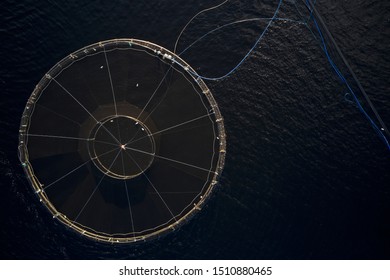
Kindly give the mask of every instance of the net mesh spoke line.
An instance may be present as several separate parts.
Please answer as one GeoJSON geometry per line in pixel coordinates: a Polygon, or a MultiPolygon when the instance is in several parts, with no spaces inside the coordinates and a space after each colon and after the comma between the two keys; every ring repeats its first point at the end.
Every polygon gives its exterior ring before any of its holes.
{"type": "Polygon", "coordinates": [[[114,39],[90,45],[70,54],[51,68],[40,81],[29,98],[21,119],[18,154],[28,179],[39,199],[51,213],[53,217],[68,227],[83,235],[98,241],[114,243],[127,243],[152,239],[172,231],[187,221],[200,210],[215,188],[224,166],[226,150],[226,138],[223,119],[216,102],[207,86],[191,67],[176,54],[158,45],[145,41],[133,39],[114,39]]]}

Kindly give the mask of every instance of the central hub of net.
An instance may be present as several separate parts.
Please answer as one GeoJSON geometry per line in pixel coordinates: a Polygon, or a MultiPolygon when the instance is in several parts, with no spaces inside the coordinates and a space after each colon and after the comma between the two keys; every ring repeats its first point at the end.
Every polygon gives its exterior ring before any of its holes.
{"type": "Polygon", "coordinates": [[[125,38],[100,42],[80,49],[61,60],[46,73],[34,90],[25,108],[21,121],[18,150],[20,159],[29,181],[40,200],[55,218],[66,226],[91,239],[111,243],[122,243],[139,242],[159,237],[176,229],[187,221],[201,209],[216,186],[225,162],[226,139],[222,116],[211,92],[203,81],[187,63],[178,56],[166,49],[150,42],[125,38]]]}
{"type": "Polygon", "coordinates": [[[110,116],[97,124],[91,132],[89,150],[91,158],[97,168],[108,176],[118,179],[130,179],[139,176],[149,168],[153,161],[156,147],[154,139],[148,127],[138,119],[128,116],[110,116]]]}

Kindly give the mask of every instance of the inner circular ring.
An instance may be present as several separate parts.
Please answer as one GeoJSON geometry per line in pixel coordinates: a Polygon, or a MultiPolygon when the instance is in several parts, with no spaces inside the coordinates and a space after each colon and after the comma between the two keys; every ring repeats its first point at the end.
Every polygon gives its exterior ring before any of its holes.
{"type": "Polygon", "coordinates": [[[89,152],[91,159],[99,170],[106,175],[118,179],[132,179],[142,174],[152,165],[156,149],[155,140],[149,128],[142,122],[136,118],[124,115],[114,115],[106,118],[97,124],[90,133],[89,152]]]}

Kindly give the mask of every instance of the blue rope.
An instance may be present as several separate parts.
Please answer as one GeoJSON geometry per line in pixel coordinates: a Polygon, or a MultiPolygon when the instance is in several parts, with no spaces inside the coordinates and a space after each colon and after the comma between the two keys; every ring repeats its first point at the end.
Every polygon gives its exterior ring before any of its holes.
{"type": "MultiPolygon", "coordinates": [[[[310,14],[306,21],[306,24],[309,22],[313,15],[314,8],[316,4],[316,1],[318,0],[314,0],[313,5],[312,3],[313,9],[310,9],[310,14]]],[[[308,0],[306,0],[306,7],[309,3],[308,0]]]]}
{"type": "Polygon", "coordinates": [[[306,5],[311,12],[311,16],[314,24],[320,37],[324,52],[330,64],[340,79],[342,83],[346,85],[356,104],[358,108],[363,114],[380,137],[386,145],[389,151],[390,151],[390,146],[389,142],[386,137],[379,128],[373,120],[364,109],[362,106],[355,93],[352,89],[348,82],[342,74],[341,72],[333,61],[330,55],[329,54],[323,35],[315,17],[312,17],[312,14],[315,8],[311,8],[309,2],[308,4],[308,0],[306,0],[306,5]]]}
{"type": "MultiPolygon", "coordinates": [[[[189,45],[182,51],[179,53],[179,57],[194,45],[209,35],[215,32],[228,26],[229,26],[245,22],[256,21],[264,21],[273,19],[271,18],[264,18],[258,17],[260,18],[254,18],[239,20],[225,24],[214,29],[210,31],[209,31],[194,41],[189,45]]],[[[305,22],[291,19],[287,18],[274,18],[274,21],[283,21],[301,24],[305,24],[305,22]]]]}
{"type": "Polygon", "coordinates": [[[192,71],[188,71],[192,74],[204,80],[217,81],[226,78],[235,72],[249,56],[254,50],[258,45],[264,36],[268,29],[272,23],[276,18],[282,3],[282,0],[279,0],[278,6],[277,7],[273,15],[268,22],[268,23],[263,31],[258,38],[255,43],[238,64],[232,69],[229,72],[222,76],[218,77],[208,77],[200,75],[192,71]]]}
{"type": "MultiPolygon", "coordinates": [[[[304,23],[308,29],[312,32],[313,36],[317,39],[315,35],[311,29],[308,25],[309,21],[312,19],[317,31],[320,38],[321,44],[320,43],[321,48],[324,52],[330,65],[341,81],[341,83],[345,84],[349,91],[349,92],[344,95],[345,100],[347,95],[347,94],[351,94],[354,100],[348,100],[348,102],[354,102],[358,108],[363,114],[380,137],[384,142],[390,151],[390,146],[389,142],[386,137],[379,128],[373,120],[364,109],[361,104],[348,82],[331,57],[328,51],[327,45],[321,30],[314,16],[314,7],[316,3],[316,0],[311,4],[309,0],[305,0],[305,6],[309,9],[310,13],[309,17],[305,21],[299,23],[304,23]]],[[[195,76],[204,80],[217,81],[228,77],[236,71],[249,56],[254,50],[258,45],[266,33],[272,23],[277,20],[284,20],[295,21],[288,19],[282,18],[278,18],[277,15],[280,9],[283,0],[279,0],[278,5],[272,17],[270,18],[258,18],[258,20],[269,19],[268,23],[265,28],[256,41],[252,47],[237,65],[224,75],[219,77],[208,77],[200,75],[190,69],[189,72],[195,76]]],[[[245,20],[229,23],[222,26],[212,30],[208,32],[199,38],[182,51],[180,55],[187,51],[190,48],[199,41],[210,34],[218,30],[230,25],[245,21],[245,20]]],[[[185,66],[180,64],[180,62],[176,61],[174,62],[184,68],[185,66]]],[[[294,3],[298,11],[299,13],[299,10],[296,5],[296,3],[294,3]]],[[[255,19],[249,19],[252,20],[257,20],[255,19]]]]}

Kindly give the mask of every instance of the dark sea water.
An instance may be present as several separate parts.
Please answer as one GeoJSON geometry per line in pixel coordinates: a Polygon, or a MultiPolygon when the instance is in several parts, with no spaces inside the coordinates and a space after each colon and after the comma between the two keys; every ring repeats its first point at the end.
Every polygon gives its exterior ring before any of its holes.
{"type": "MultiPolygon", "coordinates": [[[[192,16],[202,9],[217,4],[218,1],[153,0],[149,1],[113,1],[3,0],[1,4],[1,49],[0,187],[0,258],[5,259],[390,259],[390,154],[381,140],[355,106],[344,99],[345,91],[332,71],[318,43],[303,24],[278,21],[273,24],[251,56],[232,76],[217,82],[207,82],[217,101],[224,116],[228,139],[228,150],[225,169],[218,189],[200,214],[178,230],[158,240],[136,245],[110,245],[93,242],[67,229],[52,217],[39,202],[25,177],[17,156],[18,134],[20,119],[27,100],[40,78],[59,60],[83,46],[111,38],[136,38],[151,41],[172,50],[180,30],[192,16]]],[[[390,1],[361,0],[355,1],[317,0],[317,8],[386,124],[390,127],[390,1]]],[[[202,75],[211,76],[222,75],[235,65],[248,50],[264,27],[265,23],[253,22],[227,28],[201,41],[181,56],[202,75]]],[[[211,29],[237,19],[272,16],[278,1],[234,1],[195,20],[184,34],[179,46],[179,51],[211,29]]],[[[300,19],[292,1],[283,1],[279,17],[300,19]]]]}

